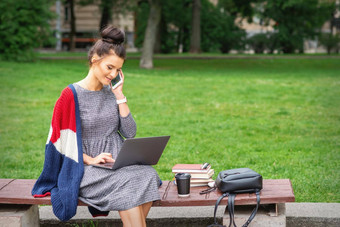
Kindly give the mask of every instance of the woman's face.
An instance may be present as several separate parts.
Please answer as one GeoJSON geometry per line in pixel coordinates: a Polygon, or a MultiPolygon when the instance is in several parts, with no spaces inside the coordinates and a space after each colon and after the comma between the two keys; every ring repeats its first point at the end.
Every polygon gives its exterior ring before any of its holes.
{"type": "Polygon", "coordinates": [[[109,54],[111,55],[106,55],[102,57],[97,56],[96,54],[93,58],[92,57],[93,61],[91,68],[93,68],[94,75],[99,82],[104,85],[109,85],[112,79],[113,79],[117,76],[119,71],[122,67],[125,60],[121,58],[114,54],[109,54]]]}

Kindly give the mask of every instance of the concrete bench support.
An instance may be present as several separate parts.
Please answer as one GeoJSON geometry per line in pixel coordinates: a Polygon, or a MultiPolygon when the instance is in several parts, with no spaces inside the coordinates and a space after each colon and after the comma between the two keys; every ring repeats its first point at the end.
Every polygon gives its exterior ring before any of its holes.
{"type": "Polygon", "coordinates": [[[38,227],[39,225],[39,210],[37,205],[23,205],[5,204],[1,204],[0,207],[0,227],[10,226],[13,227],[38,227]]]}
{"type": "MultiPolygon", "coordinates": [[[[266,205],[260,205],[257,213],[255,217],[250,224],[249,227],[285,227],[286,223],[285,204],[268,204],[266,205]]],[[[241,226],[247,221],[255,206],[244,205],[235,206],[235,223],[237,226],[241,226]]],[[[223,218],[223,225],[228,226],[230,220],[228,210],[227,208],[223,218]]]]}
{"type": "Polygon", "coordinates": [[[340,225],[340,203],[287,203],[286,205],[287,213],[286,211],[287,219],[287,226],[292,227],[339,227],[340,225]]]}

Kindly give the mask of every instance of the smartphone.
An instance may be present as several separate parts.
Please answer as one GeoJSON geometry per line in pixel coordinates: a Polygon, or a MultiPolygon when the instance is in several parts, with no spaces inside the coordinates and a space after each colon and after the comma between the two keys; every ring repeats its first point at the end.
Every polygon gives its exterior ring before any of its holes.
{"type": "Polygon", "coordinates": [[[114,89],[119,86],[122,82],[122,80],[120,72],[119,72],[117,76],[112,80],[111,81],[111,85],[112,89],[114,89]]]}

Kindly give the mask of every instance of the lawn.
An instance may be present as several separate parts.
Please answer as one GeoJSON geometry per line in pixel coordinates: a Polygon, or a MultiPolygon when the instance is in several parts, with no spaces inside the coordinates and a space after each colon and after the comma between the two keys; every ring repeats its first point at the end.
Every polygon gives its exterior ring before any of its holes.
{"type": "MultiPolygon", "coordinates": [[[[156,169],[163,180],[172,180],[171,167],[177,163],[197,163],[210,162],[215,170],[215,178],[219,171],[231,168],[249,167],[262,174],[265,179],[289,178],[292,182],[297,202],[340,202],[340,59],[315,58],[311,59],[279,59],[158,59],[154,61],[155,69],[151,70],[138,69],[139,60],[128,59],[123,68],[126,79],[124,89],[129,105],[138,127],[137,137],[164,135],[172,135],[169,143],[156,169]]],[[[42,60],[32,63],[22,63],[0,62],[0,106],[0,154],[0,178],[37,178],[42,170],[44,158],[44,147],[47,137],[54,104],[62,89],[69,84],[80,80],[86,75],[88,68],[86,60],[42,60]]]]}

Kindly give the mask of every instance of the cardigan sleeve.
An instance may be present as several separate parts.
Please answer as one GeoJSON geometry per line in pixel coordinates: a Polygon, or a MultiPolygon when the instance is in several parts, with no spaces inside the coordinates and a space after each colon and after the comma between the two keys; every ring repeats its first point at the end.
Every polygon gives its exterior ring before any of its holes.
{"type": "Polygon", "coordinates": [[[64,221],[68,220],[74,216],[76,212],[78,201],[79,186],[82,178],[84,169],[82,156],[81,133],[81,128],[77,95],[73,86],[71,85],[62,91],[61,95],[57,101],[54,108],[50,130],[45,149],[45,158],[43,170],[40,176],[36,182],[32,190],[33,197],[42,197],[50,194],[54,213],[60,220],[64,221]]]}

